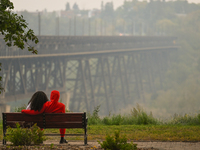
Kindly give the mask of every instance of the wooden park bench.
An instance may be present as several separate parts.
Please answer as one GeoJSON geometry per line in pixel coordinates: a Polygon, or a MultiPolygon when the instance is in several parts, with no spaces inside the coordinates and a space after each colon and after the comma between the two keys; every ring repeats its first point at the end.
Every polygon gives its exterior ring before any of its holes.
{"type": "MultiPolygon", "coordinates": [[[[6,130],[8,126],[12,128],[16,128],[16,123],[18,122],[21,126],[25,128],[29,128],[36,123],[37,123],[37,126],[44,129],[51,128],[83,128],[84,130],[84,134],[65,134],[65,136],[84,136],[84,143],[86,146],[87,142],[87,121],[86,114],[85,112],[83,113],[45,113],[37,115],[30,115],[22,113],[2,113],[3,123],[3,137],[7,136],[6,135],[6,130]]],[[[45,136],[58,136],[61,134],[45,134],[45,136]]],[[[6,140],[4,139],[3,138],[3,142],[4,146],[6,144],[6,140]]]]}

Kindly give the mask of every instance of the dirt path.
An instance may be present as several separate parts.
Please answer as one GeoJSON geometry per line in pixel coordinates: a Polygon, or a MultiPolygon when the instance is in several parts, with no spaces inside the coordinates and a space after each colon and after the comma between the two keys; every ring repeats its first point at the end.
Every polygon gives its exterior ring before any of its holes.
{"type": "MultiPolygon", "coordinates": [[[[57,140],[47,140],[49,141],[45,141],[44,144],[43,144],[36,146],[27,146],[21,147],[23,146],[14,147],[9,145],[9,143],[5,146],[3,146],[1,142],[0,147],[0,149],[3,150],[44,150],[85,150],[92,150],[90,149],[97,150],[102,150],[99,145],[98,142],[94,141],[88,141],[88,145],[84,146],[83,141],[69,141],[69,143],[67,144],[59,144],[57,140]]],[[[132,142],[136,144],[137,144],[138,149],[136,150],[199,150],[200,144],[200,142],[164,142],[155,141],[151,142],[132,142]]]]}
{"type": "MultiPolygon", "coordinates": [[[[71,141],[67,144],[57,144],[59,143],[52,140],[47,140],[49,141],[45,141],[44,144],[31,146],[11,146],[10,143],[7,143],[7,145],[3,146],[1,143],[0,148],[2,150],[51,150],[83,150],[103,150],[99,147],[101,146],[95,141],[92,141],[88,142],[88,145],[84,145],[83,142],[84,141],[71,141]]],[[[152,147],[148,148],[139,148],[136,150],[159,150],[152,147]]]]}

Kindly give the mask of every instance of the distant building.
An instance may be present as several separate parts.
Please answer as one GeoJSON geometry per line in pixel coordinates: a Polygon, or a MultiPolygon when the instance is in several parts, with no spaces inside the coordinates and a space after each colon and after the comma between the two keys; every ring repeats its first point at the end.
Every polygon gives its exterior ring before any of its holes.
{"type": "Polygon", "coordinates": [[[42,15],[45,16],[43,15],[48,15],[48,13],[46,9],[42,11],[39,11],[31,12],[24,10],[26,11],[17,11],[16,13],[19,15],[25,15],[23,14],[27,13],[33,16],[38,16],[39,12],[41,16],[42,15]]]}
{"type": "Polygon", "coordinates": [[[73,10],[63,11],[64,10],[60,11],[60,17],[65,18],[72,18],[76,15],[73,10]]]}
{"type": "Polygon", "coordinates": [[[188,15],[184,13],[176,13],[176,16],[179,17],[186,17],[188,15]]]}
{"type": "Polygon", "coordinates": [[[88,17],[91,17],[89,18],[93,17],[97,17],[101,15],[101,10],[97,9],[92,9],[94,10],[90,10],[88,13],[88,17]]]}

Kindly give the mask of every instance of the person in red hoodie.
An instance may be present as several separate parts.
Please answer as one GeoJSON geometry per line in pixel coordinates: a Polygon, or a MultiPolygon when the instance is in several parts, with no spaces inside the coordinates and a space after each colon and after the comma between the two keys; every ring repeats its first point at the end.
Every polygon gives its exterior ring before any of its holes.
{"type": "MultiPolygon", "coordinates": [[[[48,99],[45,93],[41,91],[39,91],[34,94],[29,102],[26,110],[23,110],[20,112],[25,113],[31,115],[35,115],[43,113],[65,113],[65,105],[62,103],[58,102],[58,101],[60,97],[60,92],[55,90],[54,89],[51,93],[50,97],[50,101],[48,101],[48,99]]],[[[60,136],[61,134],[60,144],[64,143],[68,143],[64,138],[65,133],[66,129],[60,129],[60,136]]]]}

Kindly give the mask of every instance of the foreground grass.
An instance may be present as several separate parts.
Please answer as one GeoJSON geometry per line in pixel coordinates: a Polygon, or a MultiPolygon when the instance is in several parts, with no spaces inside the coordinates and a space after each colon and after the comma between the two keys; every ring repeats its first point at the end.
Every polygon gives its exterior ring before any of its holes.
{"type": "MultiPolygon", "coordinates": [[[[88,140],[105,140],[105,138],[107,134],[112,135],[114,134],[114,132],[119,130],[122,135],[125,134],[128,139],[128,140],[135,141],[200,141],[200,126],[182,126],[174,125],[176,126],[168,125],[91,125],[89,126],[88,127],[88,140]]],[[[83,129],[67,129],[65,134],[78,134],[83,133],[83,129]]],[[[59,133],[59,129],[47,129],[46,128],[45,133],[59,133]]],[[[80,137],[67,137],[68,140],[81,140],[84,138],[80,137]]]]}
{"type": "MultiPolygon", "coordinates": [[[[128,140],[137,141],[200,141],[200,126],[178,125],[89,125],[88,128],[88,140],[105,140],[105,138],[107,134],[112,135],[114,134],[114,132],[119,130],[122,135],[125,134],[128,139],[128,140]]],[[[67,129],[65,134],[81,134],[85,131],[82,129],[67,129]]],[[[67,137],[68,140],[83,140],[83,136],[74,136],[72,137],[67,137]]],[[[45,133],[59,133],[59,129],[45,129],[45,133]]],[[[0,140],[3,140],[2,124],[0,124],[0,140]]],[[[55,139],[55,137],[51,137],[48,139],[55,139]]]]}
{"type": "Polygon", "coordinates": [[[107,134],[114,133],[115,130],[120,130],[121,133],[126,135],[128,139],[128,140],[143,141],[150,141],[154,140],[163,141],[200,141],[200,126],[176,126],[156,125],[147,125],[149,126],[143,125],[122,125],[118,126],[90,126],[89,129],[89,138],[93,139],[97,138],[101,139],[105,139],[105,135],[107,134]]]}

